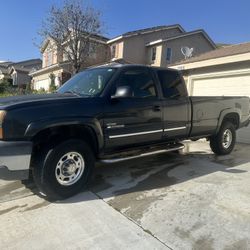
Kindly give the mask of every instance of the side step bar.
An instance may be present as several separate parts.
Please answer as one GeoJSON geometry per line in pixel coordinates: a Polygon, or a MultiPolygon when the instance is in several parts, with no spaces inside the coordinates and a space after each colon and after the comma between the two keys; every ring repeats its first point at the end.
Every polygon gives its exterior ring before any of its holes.
{"type": "Polygon", "coordinates": [[[172,145],[169,147],[164,149],[160,149],[153,151],[151,151],[143,153],[136,155],[119,158],[107,159],[101,159],[99,162],[108,164],[120,162],[133,159],[144,157],[152,155],[164,153],[169,152],[180,150],[182,150],[184,147],[184,145],[179,143],[178,144],[172,145]]]}

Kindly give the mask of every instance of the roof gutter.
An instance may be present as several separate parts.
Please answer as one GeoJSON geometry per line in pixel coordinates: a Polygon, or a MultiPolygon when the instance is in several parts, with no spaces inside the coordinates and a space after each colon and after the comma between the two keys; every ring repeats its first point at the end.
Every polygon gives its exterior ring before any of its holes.
{"type": "Polygon", "coordinates": [[[243,53],[235,55],[219,57],[220,58],[215,58],[198,61],[194,62],[186,63],[181,63],[176,65],[170,66],[169,67],[174,69],[185,70],[201,68],[212,66],[227,64],[234,63],[242,62],[246,61],[250,61],[250,52],[246,53],[243,53]]]}

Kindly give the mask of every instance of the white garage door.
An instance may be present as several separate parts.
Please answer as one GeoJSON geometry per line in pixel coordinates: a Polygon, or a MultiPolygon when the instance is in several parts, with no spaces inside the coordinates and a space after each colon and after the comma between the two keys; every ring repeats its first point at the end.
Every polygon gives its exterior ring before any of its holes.
{"type": "MultiPolygon", "coordinates": [[[[243,74],[236,73],[236,74],[231,73],[227,75],[228,74],[223,74],[214,76],[212,75],[202,76],[191,78],[190,94],[196,96],[218,96],[222,95],[233,96],[250,96],[250,71],[243,74]]],[[[250,125],[247,128],[239,129],[237,139],[239,142],[250,143],[250,125]]]]}
{"type": "Polygon", "coordinates": [[[45,79],[43,80],[39,80],[34,83],[34,88],[35,90],[39,90],[43,88],[43,89],[47,90],[49,89],[50,81],[49,79],[45,79]]]}

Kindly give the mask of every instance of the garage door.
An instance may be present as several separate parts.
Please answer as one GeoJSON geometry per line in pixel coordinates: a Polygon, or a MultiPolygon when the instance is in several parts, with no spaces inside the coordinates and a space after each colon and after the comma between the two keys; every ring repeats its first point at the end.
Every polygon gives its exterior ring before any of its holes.
{"type": "Polygon", "coordinates": [[[201,95],[214,96],[218,95],[239,96],[245,95],[250,96],[250,71],[249,74],[242,75],[228,76],[217,77],[201,78],[193,79],[192,84],[192,94],[196,96],[201,95]]]}
{"type": "MultiPolygon", "coordinates": [[[[191,79],[190,94],[196,96],[218,96],[222,95],[233,96],[250,96],[250,72],[246,72],[243,74],[235,74],[230,73],[229,75],[222,74],[221,76],[214,76],[210,75],[205,77],[200,76],[196,78],[191,79]]],[[[238,130],[238,142],[250,143],[250,125],[249,127],[238,130]]]]}
{"type": "Polygon", "coordinates": [[[42,88],[46,90],[50,89],[49,88],[49,84],[50,85],[49,79],[45,79],[43,80],[39,80],[34,83],[34,89],[39,90],[42,88]]]}

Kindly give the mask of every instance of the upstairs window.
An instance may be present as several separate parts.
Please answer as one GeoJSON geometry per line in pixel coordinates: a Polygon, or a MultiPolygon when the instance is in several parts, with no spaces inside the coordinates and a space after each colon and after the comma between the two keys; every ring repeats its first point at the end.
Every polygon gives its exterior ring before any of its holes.
{"type": "Polygon", "coordinates": [[[111,48],[111,58],[116,58],[117,48],[116,49],[117,46],[116,45],[112,45],[111,48]]]}
{"type": "Polygon", "coordinates": [[[166,61],[167,63],[171,63],[172,59],[172,49],[170,48],[166,48],[166,61]]]}
{"type": "Polygon", "coordinates": [[[156,59],[156,47],[153,47],[151,50],[151,60],[153,63],[156,59]]]}
{"type": "Polygon", "coordinates": [[[95,59],[96,59],[97,55],[97,45],[93,43],[91,43],[89,47],[89,57],[95,59]]]}
{"type": "Polygon", "coordinates": [[[52,51],[51,51],[47,53],[47,66],[49,66],[53,64],[53,55],[52,51]]]}
{"type": "Polygon", "coordinates": [[[13,73],[15,74],[12,74],[12,83],[13,85],[17,85],[17,73],[13,73]]]}

